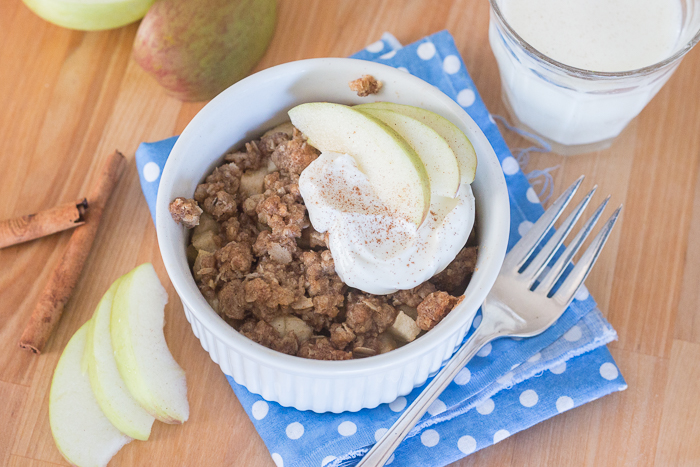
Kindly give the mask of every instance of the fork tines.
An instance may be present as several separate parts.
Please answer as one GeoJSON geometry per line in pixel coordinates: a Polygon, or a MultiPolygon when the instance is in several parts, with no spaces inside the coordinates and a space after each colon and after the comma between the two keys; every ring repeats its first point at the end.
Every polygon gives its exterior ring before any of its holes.
{"type": "Polygon", "coordinates": [[[556,300],[565,304],[569,303],[585,280],[610,234],[619,216],[622,205],[617,208],[606,222],[582,256],[579,262],[572,269],[568,266],[593,229],[610,199],[609,195],[587,220],[582,228],[556,260],[549,270],[545,272],[547,266],[552,260],[577,221],[582,215],[597,187],[588,192],[554,234],[542,245],[549,232],[580,186],[584,176],[581,176],[557,199],[507,255],[504,266],[520,274],[521,279],[527,281],[530,287],[534,286],[534,290],[552,297],[556,300]],[[569,272],[558,288],[554,289],[568,270],[569,272]]]}

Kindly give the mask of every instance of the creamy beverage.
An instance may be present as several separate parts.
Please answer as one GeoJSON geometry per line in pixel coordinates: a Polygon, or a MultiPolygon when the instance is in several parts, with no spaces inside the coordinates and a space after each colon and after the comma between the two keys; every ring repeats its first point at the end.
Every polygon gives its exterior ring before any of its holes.
{"type": "Polygon", "coordinates": [[[505,0],[502,4],[502,12],[510,26],[529,44],[548,57],[570,66],[598,72],[616,72],[632,70],[657,63],[670,55],[678,40],[682,18],[680,0],[505,0]]]}
{"type": "Polygon", "coordinates": [[[498,64],[502,82],[503,98],[517,125],[545,137],[561,154],[573,154],[606,147],[644,107],[665,83],[680,62],[680,58],[658,67],[653,66],[663,61],[687,44],[688,36],[697,25],[698,0],[491,0],[492,7],[489,40],[498,64]],[[547,58],[565,65],[561,66],[529,50],[528,45],[547,58]],[[652,67],[644,71],[625,73],[645,67],[652,67]],[[690,22],[686,19],[689,12],[694,12],[690,22]],[[528,44],[523,44],[508,27],[528,44]]]}

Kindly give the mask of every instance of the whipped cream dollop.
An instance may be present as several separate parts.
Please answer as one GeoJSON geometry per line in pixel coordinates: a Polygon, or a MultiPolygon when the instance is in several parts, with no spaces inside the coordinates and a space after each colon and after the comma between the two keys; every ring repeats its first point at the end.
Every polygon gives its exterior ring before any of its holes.
{"type": "Polygon", "coordinates": [[[419,285],[441,271],[450,263],[465,244],[473,226],[475,211],[474,199],[470,185],[462,184],[455,199],[432,195],[429,211],[423,223],[418,226],[389,210],[377,196],[367,178],[350,155],[323,151],[302,173],[299,180],[299,188],[307,208],[312,225],[318,232],[328,232],[328,245],[334,259],[336,272],[346,285],[377,295],[387,294],[419,285]]]}

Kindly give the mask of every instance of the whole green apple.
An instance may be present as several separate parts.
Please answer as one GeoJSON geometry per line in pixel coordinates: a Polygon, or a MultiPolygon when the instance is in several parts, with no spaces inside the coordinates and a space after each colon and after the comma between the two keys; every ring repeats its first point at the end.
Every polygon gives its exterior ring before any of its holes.
{"type": "Polygon", "coordinates": [[[201,101],[210,99],[246,75],[263,55],[273,35],[276,16],[276,0],[157,0],[144,18],[138,30],[134,45],[133,55],[136,62],[156,79],[170,95],[184,101],[201,101]]]}

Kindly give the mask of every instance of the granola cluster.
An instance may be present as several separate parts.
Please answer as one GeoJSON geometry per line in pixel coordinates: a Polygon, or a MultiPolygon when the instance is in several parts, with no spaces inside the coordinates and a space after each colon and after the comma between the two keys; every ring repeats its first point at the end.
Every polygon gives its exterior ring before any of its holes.
{"type": "Polygon", "coordinates": [[[319,154],[290,123],[275,128],[256,140],[246,143],[244,149],[226,154],[223,162],[196,189],[192,199],[177,198],[169,205],[172,218],[192,231],[188,254],[194,278],[201,292],[215,311],[243,335],[271,349],[299,357],[327,360],[341,360],[371,356],[390,351],[432,329],[461,300],[453,294],[464,289],[474,269],[476,258],[476,246],[466,246],[445,270],[420,286],[385,296],[371,295],[345,285],[336,273],[333,258],[326,244],[326,237],[311,226],[298,185],[299,175],[319,154]]]}
{"type": "Polygon", "coordinates": [[[349,86],[350,90],[356,92],[359,97],[365,97],[370,95],[379,93],[383,85],[383,83],[370,75],[363,75],[362,77],[355,80],[349,82],[349,86]]]}

